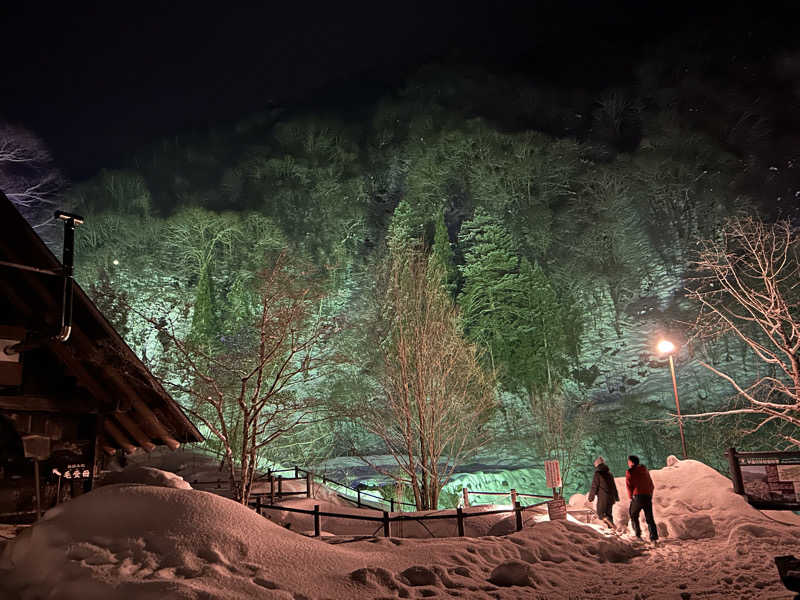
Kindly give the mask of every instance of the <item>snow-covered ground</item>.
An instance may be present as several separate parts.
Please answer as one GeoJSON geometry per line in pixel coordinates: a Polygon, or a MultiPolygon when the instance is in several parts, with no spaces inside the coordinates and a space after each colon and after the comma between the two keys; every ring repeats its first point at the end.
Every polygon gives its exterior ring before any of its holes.
{"type": "MultiPolygon", "coordinates": [[[[789,513],[761,514],[733,492],[729,480],[704,465],[690,459],[654,471],[656,519],[668,537],[654,549],[594,526],[570,522],[526,522],[525,530],[502,536],[485,535],[500,521],[467,532],[480,537],[421,539],[389,538],[353,539],[344,519],[323,519],[323,529],[341,537],[318,540],[301,535],[310,525],[286,511],[274,511],[269,519],[229,500],[209,493],[186,489],[174,478],[140,470],[133,478],[168,485],[110,484],[49,511],[43,520],[6,544],[0,557],[0,597],[13,599],[246,599],[324,599],[452,597],[468,598],[641,599],[729,598],[788,599],[794,596],[780,584],[772,557],[799,552],[800,519],[789,513]]],[[[293,500],[286,505],[318,504],[352,514],[321,489],[317,499],[293,500]]],[[[574,496],[571,505],[583,506],[584,497],[574,496]]],[[[617,479],[623,498],[625,481],[617,479]]]]}

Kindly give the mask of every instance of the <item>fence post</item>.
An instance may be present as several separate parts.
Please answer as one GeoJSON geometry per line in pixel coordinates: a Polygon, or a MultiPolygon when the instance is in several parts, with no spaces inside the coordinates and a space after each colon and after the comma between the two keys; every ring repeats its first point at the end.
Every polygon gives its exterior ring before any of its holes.
{"type": "Polygon", "coordinates": [[[361,508],[361,490],[359,489],[357,489],[357,507],[361,508]]]}
{"type": "Polygon", "coordinates": [[[459,537],[464,537],[464,523],[463,510],[460,506],[457,509],[457,521],[458,533],[459,537]]]}
{"type": "Polygon", "coordinates": [[[314,536],[319,538],[320,534],[320,524],[319,505],[314,505],[314,536]]]}
{"type": "Polygon", "coordinates": [[[465,507],[469,507],[470,506],[469,501],[469,493],[466,487],[462,488],[463,499],[463,503],[465,507]]]}
{"type": "Polygon", "coordinates": [[[391,537],[389,514],[387,511],[383,511],[383,521],[384,537],[391,537]]]}
{"type": "Polygon", "coordinates": [[[307,498],[311,498],[312,484],[312,480],[311,473],[306,471],[307,498]]]}
{"type": "Polygon", "coordinates": [[[270,490],[270,504],[274,505],[275,502],[274,497],[274,477],[270,472],[269,476],[270,490]]]}
{"type": "Polygon", "coordinates": [[[395,508],[394,506],[395,502],[394,498],[390,498],[390,510],[391,512],[395,512],[395,508]]]}
{"type": "Polygon", "coordinates": [[[295,479],[299,479],[299,474],[298,467],[296,466],[294,466],[294,477],[295,479]]]}
{"type": "Polygon", "coordinates": [[[523,527],[522,513],[520,503],[516,501],[514,508],[516,519],[516,530],[521,531],[523,527]]]}
{"type": "Polygon", "coordinates": [[[257,495],[256,498],[256,509],[258,514],[261,515],[262,513],[262,500],[261,495],[257,495]]]}
{"type": "Polygon", "coordinates": [[[517,493],[516,489],[511,489],[510,491],[512,506],[516,506],[517,502],[517,493]]]}
{"type": "Polygon", "coordinates": [[[282,482],[283,478],[280,474],[278,477],[278,498],[281,499],[282,497],[282,482]]]}
{"type": "Polygon", "coordinates": [[[734,492],[740,495],[744,495],[743,481],[740,466],[737,457],[736,449],[732,447],[725,453],[729,462],[729,467],[733,484],[734,492]]]}

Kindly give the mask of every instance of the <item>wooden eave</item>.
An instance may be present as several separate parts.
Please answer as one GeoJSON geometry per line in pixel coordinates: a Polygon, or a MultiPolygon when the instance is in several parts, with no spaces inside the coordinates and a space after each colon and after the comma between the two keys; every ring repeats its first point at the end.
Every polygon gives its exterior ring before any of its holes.
{"type": "MultiPolygon", "coordinates": [[[[85,395],[45,397],[29,394],[12,397],[4,393],[0,394],[0,408],[5,403],[8,409],[41,412],[88,412],[102,414],[104,418],[102,445],[108,453],[121,449],[130,452],[140,448],[150,452],[157,444],[177,448],[179,444],[203,441],[202,435],[109,323],[76,282],[74,288],[73,327],[70,339],[64,343],[49,339],[43,342],[42,348],[57,358],[85,395]]],[[[62,279],[57,276],[22,270],[0,265],[0,291],[16,311],[17,323],[43,334],[55,334],[60,322],[62,279]]],[[[0,191],[0,260],[60,272],[61,264],[6,197],[0,191]]]]}

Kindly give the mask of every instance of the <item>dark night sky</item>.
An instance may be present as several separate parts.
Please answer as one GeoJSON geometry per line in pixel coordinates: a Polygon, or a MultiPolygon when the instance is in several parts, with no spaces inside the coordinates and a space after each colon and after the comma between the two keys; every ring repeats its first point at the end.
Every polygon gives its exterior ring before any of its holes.
{"type": "Polygon", "coordinates": [[[523,72],[533,78],[573,87],[600,87],[632,79],[634,64],[658,41],[681,27],[694,26],[708,39],[741,40],[745,51],[758,52],[761,46],[779,47],[790,42],[792,20],[755,3],[743,3],[743,10],[733,10],[734,3],[616,1],[588,1],[500,2],[289,3],[278,8],[262,2],[256,7],[229,2],[205,10],[196,3],[162,3],[169,6],[150,10],[134,3],[59,3],[56,8],[30,2],[0,9],[4,25],[2,37],[3,76],[0,85],[0,116],[33,129],[52,146],[58,162],[73,179],[84,178],[144,144],[180,132],[233,121],[272,104],[322,103],[335,87],[339,100],[362,97],[374,90],[400,84],[407,73],[430,60],[457,60],[483,63],[523,72]]]}

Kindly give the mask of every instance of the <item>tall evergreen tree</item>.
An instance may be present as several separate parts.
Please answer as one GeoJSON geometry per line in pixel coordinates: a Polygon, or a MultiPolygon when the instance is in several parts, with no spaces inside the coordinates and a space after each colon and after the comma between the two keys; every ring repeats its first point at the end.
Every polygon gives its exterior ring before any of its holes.
{"type": "Polygon", "coordinates": [[[511,236],[497,220],[483,212],[478,212],[472,220],[464,224],[460,237],[461,244],[465,249],[465,263],[461,270],[464,278],[464,284],[458,300],[463,310],[464,327],[470,337],[484,344],[489,350],[494,366],[500,368],[504,380],[511,389],[523,389],[529,393],[536,389],[552,389],[566,373],[570,348],[574,347],[575,315],[559,297],[546,274],[539,266],[517,256],[511,236]]]}
{"type": "Polygon", "coordinates": [[[214,290],[211,261],[207,261],[202,267],[196,291],[191,327],[191,337],[195,342],[205,345],[212,345],[220,331],[216,308],[215,290],[214,290]]]}
{"type": "Polygon", "coordinates": [[[440,212],[435,224],[434,239],[432,249],[432,261],[442,272],[442,283],[444,288],[454,297],[458,284],[458,271],[455,264],[454,253],[450,242],[449,235],[444,218],[444,212],[440,212]]]}
{"type": "Polygon", "coordinates": [[[411,206],[407,201],[403,200],[395,208],[391,222],[389,226],[388,239],[389,248],[393,251],[399,250],[422,238],[423,232],[423,224],[411,206]]]}
{"type": "Polygon", "coordinates": [[[519,260],[514,250],[514,244],[508,231],[494,218],[482,211],[477,211],[473,219],[463,224],[459,239],[465,253],[465,263],[461,268],[464,284],[458,300],[463,312],[463,324],[468,335],[488,348],[493,368],[506,363],[508,348],[505,334],[513,320],[513,311],[508,310],[511,298],[517,295],[519,260]]]}

